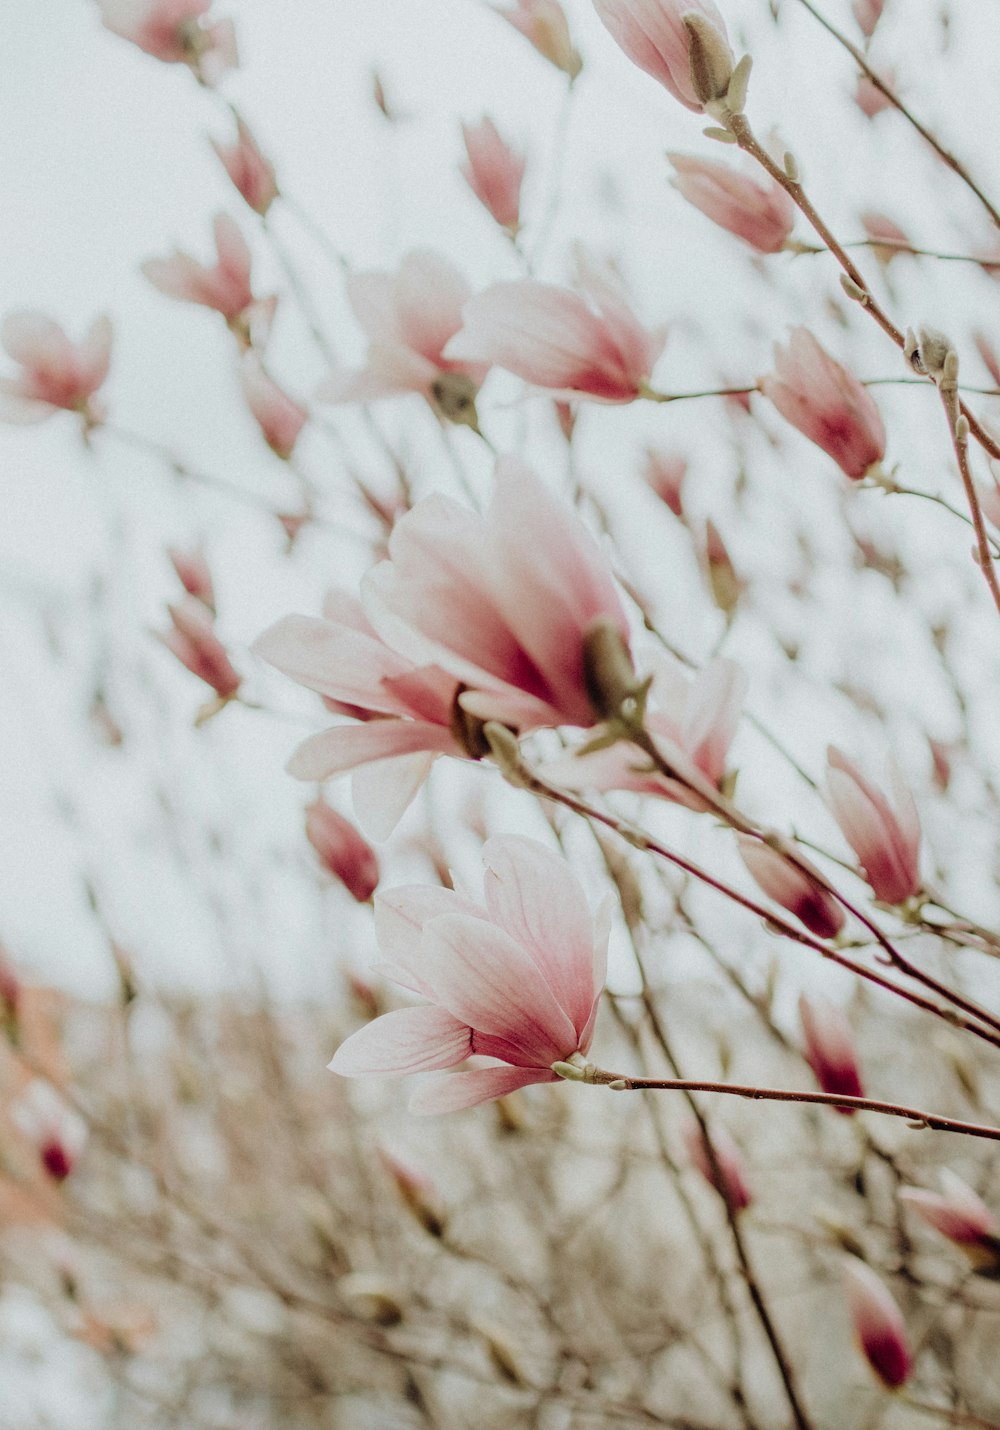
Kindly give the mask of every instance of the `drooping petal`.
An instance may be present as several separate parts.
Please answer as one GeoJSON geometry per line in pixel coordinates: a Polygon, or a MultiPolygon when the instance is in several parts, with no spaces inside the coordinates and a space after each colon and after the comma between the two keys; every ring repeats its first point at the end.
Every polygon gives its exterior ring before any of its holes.
{"type": "Polygon", "coordinates": [[[413,1114],[434,1115],[463,1110],[511,1093],[530,1084],[557,1081],[557,1075],[546,1069],[498,1066],[453,1073],[427,1080],[413,1095],[408,1108],[413,1114]]]}
{"type": "Polygon", "coordinates": [[[407,1074],[451,1067],[464,1060],[471,1052],[471,1034],[469,1028],[440,1007],[423,1006],[397,1010],[378,1017],[354,1033],[340,1045],[329,1065],[329,1069],[345,1076],[407,1074]]]}

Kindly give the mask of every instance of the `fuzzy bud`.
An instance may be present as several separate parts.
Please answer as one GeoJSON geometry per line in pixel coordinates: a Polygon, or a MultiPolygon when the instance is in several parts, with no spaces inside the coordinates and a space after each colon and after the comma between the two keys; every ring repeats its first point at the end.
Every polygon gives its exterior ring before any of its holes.
{"type": "Polygon", "coordinates": [[[843,1263],[843,1283],[849,1306],[855,1339],[876,1375],[889,1389],[896,1389],[906,1382],[912,1371],[912,1358],[901,1313],[894,1299],[882,1281],[867,1264],[855,1257],[849,1257],[843,1263]]]}

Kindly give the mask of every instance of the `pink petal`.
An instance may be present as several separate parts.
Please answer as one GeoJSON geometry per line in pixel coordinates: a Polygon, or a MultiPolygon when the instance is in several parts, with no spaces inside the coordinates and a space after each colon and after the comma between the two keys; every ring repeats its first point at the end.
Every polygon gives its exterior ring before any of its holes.
{"type": "Polygon", "coordinates": [[[498,1066],[460,1072],[430,1079],[413,1094],[408,1109],[417,1115],[434,1115],[463,1110],[511,1093],[527,1085],[557,1080],[557,1075],[548,1070],[498,1066]]]}
{"type": "Polygon", "coordinates": [[[361,1028],[342,1043],[328,1066],[333,1071],[345,1076],[408,1074],[454,1066],[469,1056],[471,1049],[470,1029],[439,1007],[424,1006],[402,1009],[385,1014],[361,1028]]]}
{"type": "Polygon", "coordinates": [[[411,665],[377,639],[320,618],[292,615],[280,620],[255,640],[251,648],[255,654],[297,682],[331,698],[370,710],[391,714],[408,714],[407,704],[391,696],[382,685],[383,678],[408,673],[411,665]]]}
{"type": "Polygon", "coordinates": [[[421,751],[385,759],[356,768],[352,776],[352,799],[359,822],[366,835],[377,841],[388,839],[430,772],[438,753],[421,751]]]}
{"type": "MultiPolygon", "coordinates": [[[[434,918],[457,913],[485,920],[486,911],[454,890],[436,886],[408,885],[379,891],[375,900],[375,928],[380,951],[391,966],[405,976],[402,986],[410,988],[429,998],[434,996],[421,975],[422,959],[421,949],[424,927],[434,918]]],[[[399,981],[393,972],[393,981],[399,981]]]]}
{"type": "Polygon", "coordinates": [[[430,921],[425,927],[421,948],[421,971],[436,1001],[479,1033],[502,1040],[517,1051],[518,1061],[524,1065],[547,1067],[576,1050],[579,1035],[526,948],[500,929],[482,920],[462,914],[446,914],[430,921]]]}
{"type": "Polygon", "coordinates": [[[486,872],[484,884],[487,906],[494,922],[528,949],[559,1004],[572,1020],[578,1039],[586,1026],[594,1004],[593,962],[594,926],[583,889],[567,861],[533,840],[517,836],[500,836],[489,840],[482,851],[486,872]]]}
{"type": "Polygon", "coordinates": [[[4,348],[15,361],[26,367],[62,368],[73,363],[75,358],[73,346],[60,326],[43,314],[30,311],[19,311],[9,314],[4,320],[0,337],[4,348]]]}
{"type": "Polygon", "coordinates": [[[287,766],[288,771],[293,777],[308,781],[321,781],[341,772],[375,761],[426,751],[441,753],[455,753],[455,745],[449,731],[443,727],[423,722],[389,719],[364,724],[339,726],[310,737],[295,750],[287,766]]]}

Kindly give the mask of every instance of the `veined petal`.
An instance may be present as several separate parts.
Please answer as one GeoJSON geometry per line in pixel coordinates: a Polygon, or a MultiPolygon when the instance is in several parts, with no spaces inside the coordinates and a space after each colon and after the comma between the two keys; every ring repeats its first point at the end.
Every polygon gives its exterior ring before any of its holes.
{"type": "Polygon", "coordinates": [[[443,727],[425,722],[394,719],[385,719],[359,725],[341,725],[307,738],[294,752],[286,768],[293,777],[308,781],[322,781],[336,774],[375,761],[427,751],[438,753],[458,753],[450,731],[443,727]]]}
{"type": "Polygon", "coordinates": [[[452,1067],[469,1056],[471,1049],[471,1033],[468,1027],[439,1007],[423,1006],[397,1010],[380,1016],[357,1031],[342,1043],[328,1066],[340,1075],[351,1076],[406,1074],[452,1067]]]}
{"type": "Polygon", "coordinates": [[[556,1081],[558,1076],[547,1069],[521,1068],[498,1066],[453,1073],[430,1079],[413,1094],[408,1108],[411,1112],[420,1115],[434,1115],[463,1110],[511,1093],[529,1084],[556,1081]]]}
{"type": "Polygon", "coordinates": [[[377,638],[321,618],[290,614],[279,621],[255,639],[252,649],[255,654],[297,682],[328,697],[374,711],[391,714],[408,714],[408,705],[390,695],[382,683],[383,679],[409,673],[410,663],[390,650],[377,638]]]}

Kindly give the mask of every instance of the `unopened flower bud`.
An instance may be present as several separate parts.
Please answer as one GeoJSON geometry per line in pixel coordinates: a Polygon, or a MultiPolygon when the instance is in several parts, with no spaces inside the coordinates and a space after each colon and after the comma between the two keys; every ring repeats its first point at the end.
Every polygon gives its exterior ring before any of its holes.
{"type": "Polygon", "coordinates": [[[405,1205],[422,1227],[431,1235],[437,1238],[443,1237],[445,1230],[445,1219],[433,1184],[427,1176],[416,1168],[395,1157],[384,1150],[380,1150],[380,1158],[386,1171],[394,1183],[405,1205]]]}
{"type": "Polygon", "coordinates": [[[715,604],[725,616],[727,621],[731,620],[738,606],[745,585],[738,575],[721,535],[713,522],[709,519],[706,523],[705,532],[704,559],[709,584],[715,604]]]}
{"type": "Polygon", "coordinates": [[[737,1144],[724,1128],[716,1127],[710,1132],[711,1150],[698,1123],[692,1120],[686,1124],[683,1135],[691,1162],[703,1177],[726,1201],[733,1212],[740,1212],[751,1205],[752,1199],[744,1157],[737,1144]]]}
{"type": "MultiPolygon", "coordinates": [[[[852,1030],[841,1008],[826,999],[810,998],[803,994],[799,1000],[799,1010],[805,1042],[805,1056],[823,1092],[863,1098],[864,1093],[852,1030]]],[[[854,1111],[850,1108],[837,1108],[848,1115],[854,1111]]]]}
{"type": "Polygon", "coordinates": [[[890,1389],[896,1389],[906,1382],[912,1372],[912,1358],[901,1313],[894,1299],[882,1281],[867,1264],[855,1257],[849,1257],[843,1263],[843,1283],[849,1306],[854,1334],[859,1347],[880,1380],[890,1389]]]}
{"type": "Polygon", "coordinates": [[[176,574],[186,592],[199,600],[214,616],[216,609],[215,594],[210,568],[202,550],[186,552],[172,546],[167,553],[176,574]]]}
{"type": "Polygon", "coordinates": [[[687,35],[691,82],[695,95],[704,107],[726,98],[733,75],[734,59],[726,38],[712,21],[697,11],[690,11],[682,16],[682,22],[687,35]]]}
{"type": "Polygon", "coordinates": [[[376,1275],[361,1273],[351,1273],[339,1279],[336,1286],[338,1294],[364,1319],[382,1326],[397,1325],[404,1317],[404,1307],[397,1287],[387,1280],[376,1275]]]}
{"type": "Polygon", "coordinates": [[[465,373],[454,371],[442,371],[432,382],[430,391],[435,409],[443,419],[453,424],[469,426],[475,432],[479,432],[478,415],[476,405],[477,384],[465,373]]]}
{"type": "Polygon", "coordinates": [[[529,1386],[532,1382],[522,1365],[519,1351],[506,1332],[491,1323],[480,1321],[476,1327],[484,1343],[494,1367],[506,1381],[515,1386],[529,1386]]]}
{"type": "Polygon", "coordinates": [[[903,1188],[899,1198],[917,1213],[935,1230],[961,1248],[979,1274],[1000,1279],[1000,1220],[973,1190],[949,1168],[940,1172],[941,1194],[918,1188],[903,1188]]]}
{"type": "Polygon", "coordinates": [[[83,1121],[51,1084],[41,1079],[34,1079],[8,1110],[15,1125],[37,1149],[40,1161],[49,1177],[58,1182],[64,1181],[76,1166],[87,1139],[87,1130],[83,1121]]]}
{"type": "Polygon", "coordinates": [[[904,353],[914,370],[920,374],[931,377],[938,384],[945,375],[945,369],[949,354],[953,352],[953,347],[947,336],[935,329],[922,326],[915,335],[912,330],[907,330],[904,349],[904,353]]]}
{"type": "Polygon", "coordinates": [[[357,902],[364,903],[370,900],[378,884],[380,873],[377,855],[353,824],[320,798],[306,809],[306,835],[327,871],[340,881],[357,902]]]}
{"type": "Polygon", "coordinates": [[[230,700],[239,688],[241,681],[214,629],[211,612],[196,597],[188,596],[183,601],[168,605],[173,627],[168,633],[157,633],[160,640],[189,670],[211,687],[221,701],[230,700]]]}
{"type": "Polygon", "coordinates": [[[683,514],[682,492],[688,466],[686,459],[682,456],[647,448],[643,476],[649,487],[679,519],[683,514]]]}
{"type": "Polygon", "coordinates": [[[818,870],[816,881],[805,872],[813,866],[800,857],[794,863],[769,845],[748,835],[738,834],[737,844],[745,865],[755,881],[766,894],[787,909],[818,937],[828,939],[836,937],[843,926],[845,917],[840,905],[821,884],[818,870]]]}

